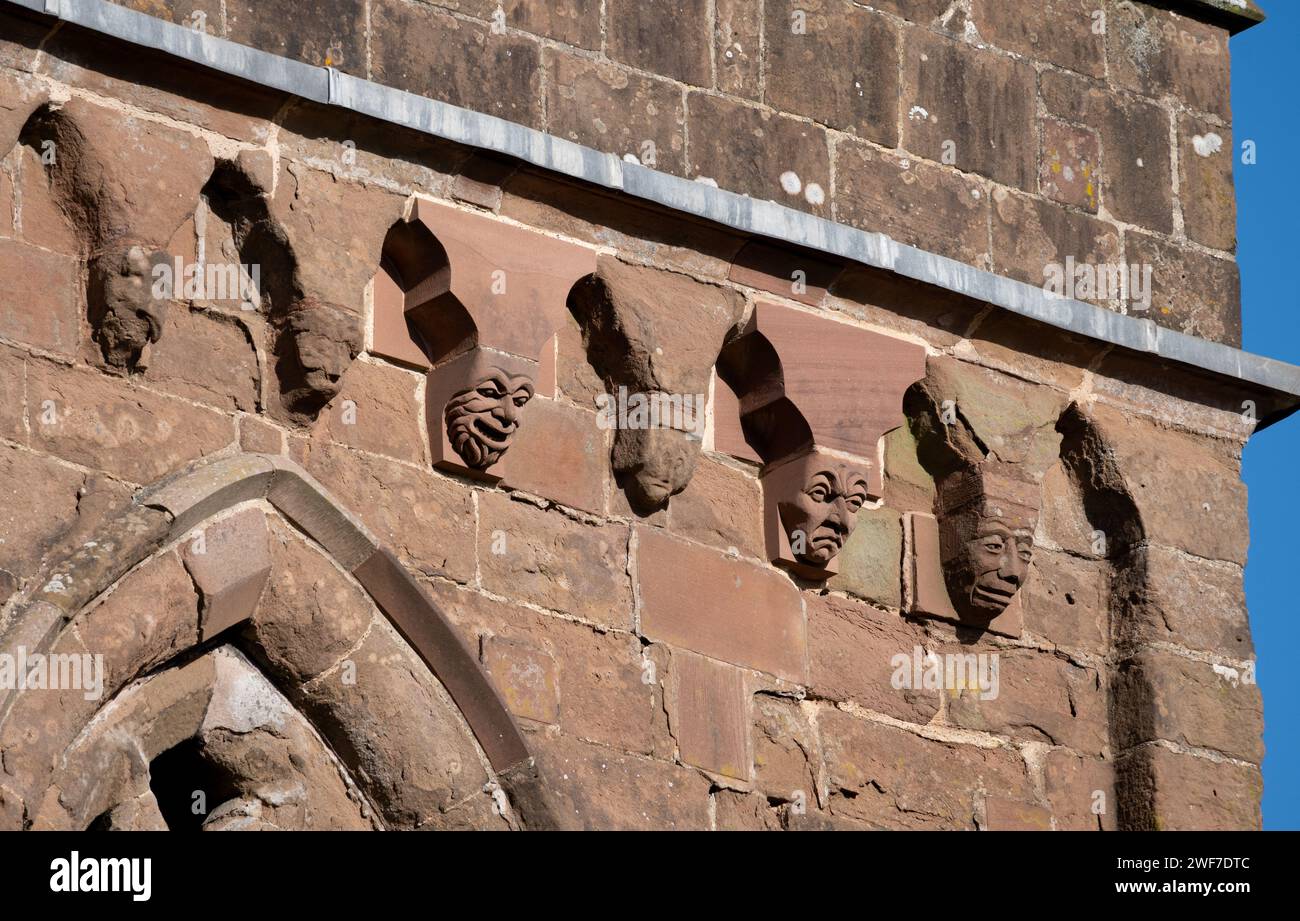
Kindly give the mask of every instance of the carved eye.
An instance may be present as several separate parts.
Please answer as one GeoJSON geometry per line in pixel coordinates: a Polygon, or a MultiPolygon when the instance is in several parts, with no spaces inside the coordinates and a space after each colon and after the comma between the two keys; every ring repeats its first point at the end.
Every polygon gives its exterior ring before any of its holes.
{"type": "Polygon", "coordinates": [[[493,399],[498,399],[503,396],[503,392],[497,386],[490,384],[484,384],[477,388],[477,392],[481,395],[493,399]]]}
{"type": "Polygon", "coordinates": [[[865,498],[855,493],[847,498],[846,503],[850,510],[855,512],[861,509],[865,502],[865,498]]]}
{"type": "Polygon", "coordinates": [[[807,490],[807,495],[815,501],[820,503],[825,502],[829,499],[830,494],[828,488],[821,484],[816,484],[807,490]]]}
{"type": "Polygon", "coordinates": [[[1019,552],[1020,557],[1023,562],[1027,563],[1031,562],[1032,556],[1032,551],[1025,549],[1019,552]]]}
{"type": "Polygon", "coordinates": [[[514,404],[518,407],[523,407],[529,400],[529,396],[525,394],[515,395],[513,399],[514,404]]]}
{"type": "Polygon", "coordinates": [[[1002,540],[998,538],[991,538],[986,540],[983,545],[985,549],[992,553],[999,553],[1005,548],[1002,540]]]}

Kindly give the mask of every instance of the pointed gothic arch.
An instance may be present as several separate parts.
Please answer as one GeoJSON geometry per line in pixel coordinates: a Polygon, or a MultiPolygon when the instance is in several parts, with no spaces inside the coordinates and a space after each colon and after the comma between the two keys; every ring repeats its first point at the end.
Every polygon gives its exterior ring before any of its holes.
{"type": "MultiPolygon", "coordinates": [[[[379,779],[386,766],[405,779],[407,766],[421,757],[420,741],[463,730],[460,760],[471,749],[481,761],[485,795],[504,792],[508,807],[496,796],[498,812],[510,812],[517,827],[533,829],[556,826],[538,771],[520,731],[469,648],[400,562],[306,473],[283,457],[245,454],[197,465],[146,489],[88,541],[52,555],[0,623],[0,652],[31,662],[34,656],[101,654],[106,658],[101,696],[92,699],[81,690],[0,689],[0,827],[87,827],[115,805],[99,778],[113,779],[113,770],[64,772],[70,758],[84,757],[88,730],[112,704],[148,679],[197,660],[232,641],[309,722],[383,814],[386,827],[421,827],[434,817],[411,804],[412,794],[379,779]],[[375,681],[353,693],[304,693],[304,688],[321,676],[319,636],[293,628],[294,604],[277,615],[259,608],[260,588],[248,594],[237,570],[214,591],[189,567],[197,591],[194,605],[171,604],[166,592],[150,594],[149,572],[164,566],[181,573],[181,543],[237,508],[281,522],[278,526],[310,540],[312,551],[329,559],[325,582],[363,597],[375,616],[352,618],[334,639],[362,670],[395,662],[404,699],[392,700],[392,682],[375,681]],[[132,580],[144,580],[142,597],[160,604],[113,604],[114,596],[128,598],[132,580]],[[61,784],[64,777],[91,777],[96,783],[61,784]],[[440,724],[431,735],[421,724],[431,719],[440,724]]],[[[475,766],[456,762],[472,779],[475,766]]],[[[228,550],[237,556],[248,549],[237,544],[228,550]]],[[[182,731],[172,744],[194,737],[182,731]]]]}

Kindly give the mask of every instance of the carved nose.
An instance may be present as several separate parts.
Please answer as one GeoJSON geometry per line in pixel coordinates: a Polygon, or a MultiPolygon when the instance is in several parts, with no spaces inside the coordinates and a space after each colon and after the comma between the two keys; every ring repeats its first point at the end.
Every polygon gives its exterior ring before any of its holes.
{"type": "Polygon", "coordinates": [[[1026,565],[1015,553],[1006,555],[999,570],[999,576],[1003,581],[1019,587],[1024,578],[1026,565]]]}
{"type": "Polygon", "coordinates": [[[518,408],[510,398],[505,398],[492,413],[500,422],[507,424],[512,424],[516,422],[518,417],[518,408]]]}
{"type": "Polygon", "coordinates": [[[839,497],[833,504],[826,520],[827,524],[831,525],[841,531],[846,531],[848,518],[847,511],[847,507],[843,497],[839,497]]]}

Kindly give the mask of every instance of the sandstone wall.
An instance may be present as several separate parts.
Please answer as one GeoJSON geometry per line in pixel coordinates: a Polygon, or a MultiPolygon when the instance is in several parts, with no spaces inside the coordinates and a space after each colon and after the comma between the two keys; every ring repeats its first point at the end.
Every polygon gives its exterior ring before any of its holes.
{"type": "MultiPolygon", "coordinates": [[[[742,238],[445,144],[204,76],[136,61],[68,29],[52,36],[6,14],[0,49],[0,279],[0,597],[11,614],[47,553],[93,538],[112,507],[186,463],[245,452],[284,455],[298,462],[395,553],[459,628],[521,727],[566,821],[591,828],[1257,828],[1261,715],[1242,585],[1248,535],[1239,451],[1250,430],[1239,391],[868,269],[835,267],[825,288],[794,298],[783,272],[736,274],[742,238]],[[375,351],[373,284],[386,234],[418,195],[648,271],[648,321],[690,331],[720,296],[748,315],[764,299],[924,348],[927,379],[980,435],[1001,440],[1042,432],[1041,512],[1020,623],[1008,634],[972,630],[912,610],[904,516],[934,510],[935,482],[907,424],[883,439],[884,505],[864,511],[827,584],[792,579],[765,553],[759,466],[716,449],[717,419],[687,487],[653,515],[634,513],[610,466],[610,433],[596,425],[596,397],[606,390],[569,313],[552,348],[556,388],[529,404],[505,488],[430,468],[424,374],[375,351]],[[174,297],[151,330],[105,326],[103,279],[131,247],[185,259],[260,261],[264,298],[255,310],[208,298],[174,297]],[[1002,692],[894,687],[892,657],[917,650],[999,655],[1002,692]],[[58,139],[56,164],[40,159],[47,139],[58,139]]],[[[852,26],[824,29],[814,68],[779,27],[786,13],[769,0],[766,26],[739,4],[674,4],[674,43],[650,3],[540,16],[541,4],[509,4],[507,34],[492,34],[488,5],[339,4],[339,17],[293,17],[274,3],[212,5],[207,26],[233,38],[393,82],[618,151],[655,137],[661,167],[870,227],[1031,281],[1038,264],[1093,238],[1117,253],[1155,247],[1201,272],[1185,283],[1213,306],[1160,320],[1224,341],[1238,335],[1232,241],[1178,185],[1187,134],[1228,127],[1224,33],[1145,7],[1138,15],[1196,36],[1196,47],[1156,39],[1144,70],[1126,66],[1122,10],[1103,43],[1065,2],[1059,28],[1030,35],[1010,4],[892,3],[809,14],[811,35],[833,11],[852,26]],[[899,66],[876,71],[862,94],[822,95],[818,67],[847,70],[866,48],[899,66]],[[1100,163],[1094,199],[1050,184],[1053,158],[1071,149],[1100,163]],[[825,203],[784,195],[774,181],[787,167],[827,190],[825,203]],[[763,132],[752,157],[714,128],[751,122],[763,132]],[[989,98],[1024,125],[989,125],[967,113],[989,98]],[[937,162],[947,123],[958,125],[959,170],[937,162]],[[483,47],[500,66],[466,71],[465,45],[483,47]],[[1120,165],[1147,152],[1158,181],[1120,165]],[[288,20],[304,31],[284,46],[274,30],[288,20]],[[939,123],[907,117],[921,99],[939,123]],[[765,28],[766,67],[750,55],[765,28]]]]}
{"type": "MultiPolygon", "coordinates": [[[[295,0],[122,1],[125,5],[240,42],[514,121],[678,175],[798,208],[1035,284],[1043,283],[1046,263],[1081,262],[1150,265],[1154,280],[1148,316],[1159,324],[1218,342],[1241,343],[1227,30],[1169,10],[1125,0],[888,0],[870,4],[827,0],[328,0],[303,17],[295,0]]],[[[1127,311],[1131,302],[1082,296],[1127,311]]]]}

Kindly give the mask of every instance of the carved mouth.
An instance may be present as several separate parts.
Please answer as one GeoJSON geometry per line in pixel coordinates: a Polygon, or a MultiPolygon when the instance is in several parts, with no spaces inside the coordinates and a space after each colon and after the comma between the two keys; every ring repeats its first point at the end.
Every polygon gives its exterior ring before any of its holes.
{"type": "Polygon", "coordinates": [[[514,430],[514,425],[508,430],[499,428],[493,425],[484,417],[476,417],[473,421],[473,427],[483,440],[493,447],[502,448],[507,447],[514,430]]]}
{"type": "Polygon", "coordinates": [[[1000,611],[1006,608],[1014,596],[1015,592],[977,585],[971,591],[971,602],[976,607],[1000,611]]]}
{"type": "Polygon", "coordinates": [[[810,541],[810,546],[815,549],[822,550],[831,550],[837,552],[842,548],[845,542],[845,535],[836,529],[822,528],[814,532],[810,541]]]}
{"type": "Polygon", "coordinates": [[[659,478],[641,480],[639,484],[642,492],[647,499],[656,502],[661,501],[669,496],[672,490],[672,485],[668,480],[659,478]]]}
{"type": "Polygon", "coordinates": [[[814,532],[808,542],[807,550],[799,557],[807,562],[822,566],[826,564],[839,553],[844,544],[845,536],[837,530],[830,528],[823,528],[814,532]]]}

